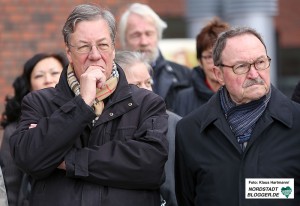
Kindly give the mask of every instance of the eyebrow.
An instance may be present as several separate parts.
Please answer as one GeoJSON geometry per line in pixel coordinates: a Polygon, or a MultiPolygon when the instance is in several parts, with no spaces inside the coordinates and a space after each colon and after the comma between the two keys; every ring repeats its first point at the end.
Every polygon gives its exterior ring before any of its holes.
{"type": "MultiPolygon", "coordinates": [[[[101,42],[108,40],[106,37],[102,37],[104,38],[101,38],[95,41],[96,43],[101,42]]],[[[90,44],[90,42],[83,40],[79,40],[79,43],[90,44]]]]}
{"type": "MultiPolygon", "coordinates": [[[[244,61],[240,60],[242,61],[238,61],[234,64],[246,63],[249,63],[249,61],[244,61]]],[[[261,55],[261,56],[256,58],[253,62],[254,62],[261,58],[265,57],[265,55],[261,55]]],[[[267,55],[266,54],[266,56],[267,56],[267,55]]]]}

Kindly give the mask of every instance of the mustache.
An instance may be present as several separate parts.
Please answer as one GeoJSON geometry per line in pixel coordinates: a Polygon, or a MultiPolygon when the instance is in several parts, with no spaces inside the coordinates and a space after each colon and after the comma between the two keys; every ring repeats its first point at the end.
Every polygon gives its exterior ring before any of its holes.
{"type": "Polygon", "coordinates": [[[255,85],[264,85],[265,84],[264,80],[260,78],[256,78],[256,79],[247,80],[244,84],[243,87],[245,88],[255,85]]]}

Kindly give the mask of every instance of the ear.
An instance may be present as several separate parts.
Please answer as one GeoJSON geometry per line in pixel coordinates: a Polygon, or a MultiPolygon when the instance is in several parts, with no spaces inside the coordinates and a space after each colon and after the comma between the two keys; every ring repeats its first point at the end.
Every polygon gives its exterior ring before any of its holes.
{"type": "Polygon", "coordinates": [[[225,83],[224,80],[224,75],[223,71],[220,67],[216,66],[214,66],[213,69],[214,73],[216,78],[220,85],[221,84],[223,87],[225,83]]]}
{"type": "Polygon", "coordinates": [[[70,64],[72,63],[72,60],[70,48],[66,45],[65,46],[66,55],[70,64]]]}
{"type": "Polygon", "coordinates": [[[115,59],[115,55],[116,53],[115,48],[112,53],[113,59],[114,60],[115,59]]]}

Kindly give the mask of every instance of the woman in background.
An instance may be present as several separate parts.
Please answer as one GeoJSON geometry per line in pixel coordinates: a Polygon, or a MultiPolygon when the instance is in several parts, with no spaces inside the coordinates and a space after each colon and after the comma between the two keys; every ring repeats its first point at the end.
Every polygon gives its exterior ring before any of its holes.
{"type": "Polygon", "coordinates": [[[192,70],[192,87],[181,90],[177,95],[176,99],[175,104],[174,112],[179,115],[183,117],[190,113],[208,101],[214,93],[218,91],[221,86],[217,80],[213,71],[213,67],[214,65],[212,56],[212,52],[213,46],[216,41],[219,34],[229,29],[229,24],[223,21],[217,17],[215,17],[207,23],[202,29],[196,38],[196,42],[197,58],[199,65],[192,70]]]}
{"type": "Polygon", "coordinates": [[[61,73],[63,69],[67,64],[66,58],[61,54],[53,54],[39,53],[30,58],[24,65],[23,72],[20,76],[16,78],[13,84],[14,92],[15,96],[11,97],[7,96],[6,101],[5,110],[2,115],[1,121],[1,125],[4,129],[4,133],[2,143],[0,150],[1,165],[6,188],[9,206],[17,206],[26,205],[24,198],[26,198],[22,191],[26,193],[27,189],[28,181],[21,170],[17,168],[13,161],[10,151],[9,144],[9,139],[13,132],[15,131],[17,123],[21,115],[21,104],[23,97],[29,93],[29,92],[50,87],[54,87],[58,82],[61,73]],[[21,181],[24,181],[25,187],[21,186],[21,181]]]}

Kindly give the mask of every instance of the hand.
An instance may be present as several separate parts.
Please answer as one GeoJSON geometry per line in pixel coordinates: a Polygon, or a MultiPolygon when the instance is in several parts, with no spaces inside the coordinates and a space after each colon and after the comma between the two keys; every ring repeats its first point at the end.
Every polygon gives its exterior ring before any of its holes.
{"type": "Polygon", "coordinates": [[[35,128],[37,125],[38,124],[30,124],[29,129],[35,128]]]}
{"type": "Polygon", "coordinates": [[[66,168],[65,161],[64,161],[56,168],[66,170],[66,168]]]}
{"type": "Polygon", "coordinates": [[[106,77],[102,67],[91,65],[93,66],[89,66],[87,70],[80,76],[80,90],[81,96],[87,105],[93,106],[92,105],[96,96],[96,88],[100,89],[105,85],[106,79],[106,77]]]}

